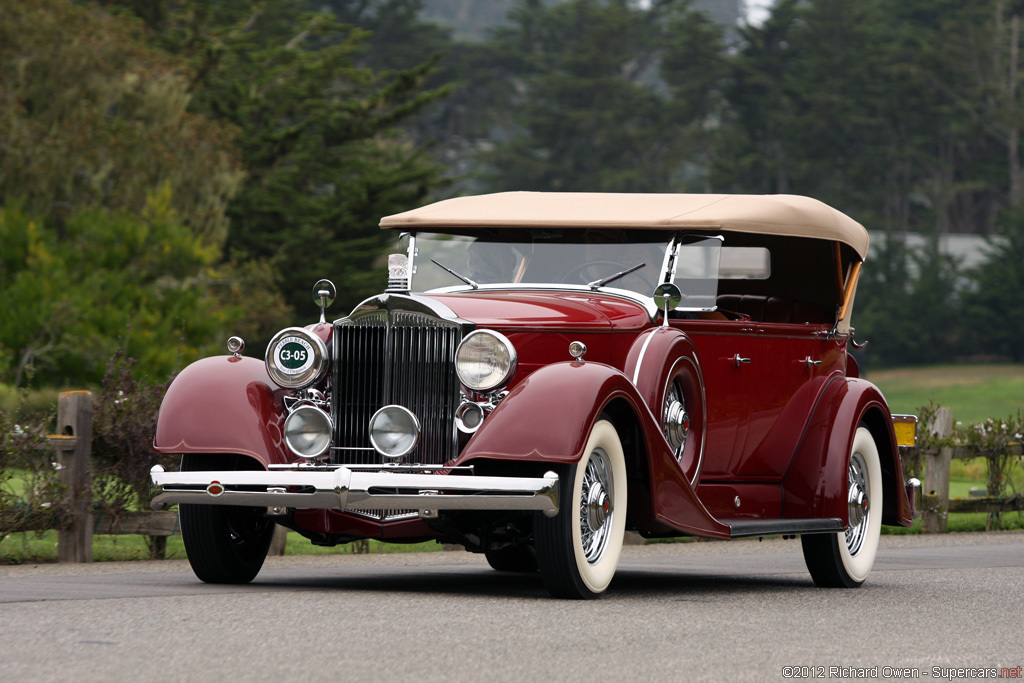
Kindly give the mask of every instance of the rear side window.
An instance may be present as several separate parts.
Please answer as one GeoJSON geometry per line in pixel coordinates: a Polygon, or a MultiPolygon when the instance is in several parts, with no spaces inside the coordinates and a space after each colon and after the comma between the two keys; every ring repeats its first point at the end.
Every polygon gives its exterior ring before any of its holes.
{"type": "Polygon", "coordinates": [[[736,280],[768,280],[771,275],[771,255],[769,249],[762,247],[734,247],[724,246],[721,250],[719,273],[719,279],[736,280]]]}

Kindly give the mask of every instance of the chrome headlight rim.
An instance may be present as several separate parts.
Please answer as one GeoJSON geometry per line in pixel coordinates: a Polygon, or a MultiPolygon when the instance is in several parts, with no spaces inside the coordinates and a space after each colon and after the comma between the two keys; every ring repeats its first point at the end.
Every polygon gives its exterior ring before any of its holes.
{"type": "Polygon", "coordinates": [[[298,327],[289,327],[278,332],[268,344],[265,356],[265,363],[270,378],[281,387],[293,389],[305,388],[321,380],[327,372],[327,348],[322,339],[308,330],[298,327]],[[300,352],[304,354],[300,360],[293,357],[300,352]]]}
{"type": "Polygon", "coordinates": [[[456,351],[455,358],[456,372],[461,383],[471,390],[480,393],[486,393],[502,389],[513,377],[517,369],[518,359],[515,348],[506,336],[493,330],[475,330],[463,338],[456,351]],[[501,350],[504,354],[504,361],[494,367],[498,372],[496,380],[494,373],[488,373],[488,381],[477,381],[474,377],[463,370],[463,363],[471,362],[463,357],[464,351],[470,348],[471,344],[478,343],[485,338],[489,338],[496,342],[495,348],[501,350]]]}
{"type": "Polygon", "coordinates": [[[284,440],[288,448],[298,457],[310,459],[319,457],[329,450],[332,442],[333,432],[333,419],[323,410],[310,403],[303,403],[294,408],[286,418],[283,427],[284,440]],[[319,439],[319,445],[304,450],[299,442],[297,434],[309,434],[308,430],[294,430],[295,423],[303,420],[314,420],[319,422],[320,428],[317,432],[319,439]]]}
{"type": "Polygon", "coordinates": [[[390,404],[377,410],[371,418],[368,427],[369,438],[372,446],[376,452],[389,459],[396,460],[403,458],[413,452],[419,443],[422,427],[420,420],[412,411],[402,405],[390,404]],[[401,449],[389,450],[388,445],[382,442],[379,436],[380,421],[387,419],[394,425],[404,422],[408,429],[400,433],[404,438],[405,444],[401,449]]]}

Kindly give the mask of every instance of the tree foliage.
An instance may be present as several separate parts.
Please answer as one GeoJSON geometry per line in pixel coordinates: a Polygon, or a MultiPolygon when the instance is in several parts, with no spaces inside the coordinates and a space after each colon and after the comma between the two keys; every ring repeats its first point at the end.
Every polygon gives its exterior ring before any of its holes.
{"type": "Polygon", "coordinates": [[[186,71],[151,46],[138,22],[124,16],[114,16],[87,3],[74,3],[63,0],[40,0],[28,3],[5,0],[0,4],[4,18],[0,25],[0,195],[5,202],[18,201],[27,212],[59,227],[61,223],[86,206],[141,213],[152,190],[165,184],[170,190],[171,206],[185,226],[211,244],[223,244],[228,231],[227,206],[243,178],[234,146],[235,130],[228,122],[196,115],[188,110],[191,96],[186,71]]]}
{"type": "MultiPolygon", "coordinates": [[[[1003,0],[964,3],[953,0],[865,0],[853,4],[839,0],[781,0],[763,26],[743,28],[726,89],[726,118],[712,175],[714,185],[724,190],[805,194],[820,198],[887,235],[868,268],[857,301],[856,322],[862,337],[872,337],[871,356],[886,363],[921,363],[978,355],[1008,355],[1008,345],[994,338],[1024,334],[1018,321],[988,313],[980,291],[997,292],[988,270],[965,274],[937,248],[942,236],[949,233],[993,233],[1003,214],[1016,212],[1024,184],[1019,155],[1022,102],[1019,81],[1021,63],[1019,19],[1024,5],[1003,0]],[[915,254],[906,251],[902,231],[922,232],[928,246],[915,254]]],[[[1014,260],[1009,246],[1004,270],[992,264],[1006,283],[1024,269],[1024,259],[1014,260]]]]}
{"type": "Polygon", "coordinates": [[[872,358],[884,362],[920,362],[975,355],[1021,358],[1024,321],[1013,314],[1012,289],[1021,283],[1024,186],[1021,24],[1024,0],[779,0],[764,24],[723,30],[685,0],[516,0],[509,18],[482,41],[461,44],[424,18],[424,0],[40,0],[30,3],[0,0],[0,227],[5,241],[0,282],[11,312],[0,320],[0,378],[22,382],[31,366],[43,382],[96,380],[118,337],[128,335],[129,353],[157,375],[174,365],[169,338],[180,339],[183,357],[207,351],[227,333],[247,333],[257,354],[260,340],[310,307],[308,286],[324,275],[339,284],[341,309],[382,288],[380,218],[447,193],[512,189],[661,192],[694,191],[804,194],[820,198],[886,235],[865,271],[855,314],[859,338],[872,338],[872,358]],[[985,268],[966,271],[937,248],[945,234],[998,234],[985,268]],[[923,233],[928,248],[911,253],[902,232],[923,233]],[[85,282],[108,291],[91,298],[81,291],[85,282]]]}
{"type": "MultiPolygon", "coordinates": [[[[3,3],[5,21],[0,24],[0,224],[4,242],[0,287],[8,310],[0,321],[0,381],[85,384],[97,382],[120,337],[144,374],[163,378],[178,364],[215,350],[227,334],[249,334],[258,341],[292,320],[281,293],[296,307],[310,308],[308,288],[318,276],[334,277],[348,304],[378,289],[384,277],[370,272],[385,239],[376,226],[380,216],[409,208],[437,184],[438,168],[397,126],[443,92],[421,89],[433,65],[427,57],[403,71],[376,70],[364,64],[378,57],[366,49],[368,32],[342,23],[313,3],[289,0],[275,3],[111,0],[104,3],[43,0],[37,3],[3,3]]],[[[410,3],[396,0],[359,15],[383,26],[408,15],[410,3]]]]}
{"type": "Polygon", "coordinates": [[[4,244],[0,277],[0,295],[5,303],[5,313],[0,319],[0,349],[5,350],[3,378],[18,386],[24,385],[28,372],[41,374],[56,384],[80,382],[94,384],[103,377],[104,367],[119,338],[124,338],[129,353],[142,364],[150,378],[166,377],[181,362],[211,352],[214,335],[241,317],[239,308],[224,305],[218,294],[228,269],[215,267],[220,252],[179,222],[170,206],[170,190],[167,186],[152,196],[140,216],[91,207],[72,215],[60,230],[11,204],[0,210],[0,243],[4,244]]]}
{"type": "Polygon", "coordinates": [[[576,191],[662,191],[686,186],[686,173],[705,165],[708,149],[699,141],[706,136],[702,127],[712,113],[713,92],[722,62],[720,34],[703,15],[689,10],[689,2],[663,0],[646,9],[625,0],[577,0],[549,5],[536,0],[521,0],[511,15],[511,27],[500,29],[480,60],[490,68],[489,78],[472,82],[489,118],[498,128],[494,147],[483,155],[486,188],[576,191]]]}
{"type": "Polygon", "coordinates": [[[269,259],[277,269],[287,301],[299,310],[309,310],[309,287],[320,277],[334,278],[348,306],[380,288],[383,279],[374,265],[386,240],[377,226],[380,216],[414,207],[439,181],[439,168],[423,150],[402,134],[398,125],[444,94],[444,90],[424,90],[423,84],[434,67],[429,57],[402,70],[376,70],[359,62],[380,58],[380,51],[367,53],[369,33],[355,26],[339,23],[331,7],[348,19],[368,19],[385,25],[409,3],[314,3],[291,0],[267,4],[230,0],[210,6],[199,2],[184,2],[164,20],[162,39],[166,49],[191,63],[194,75],[192,110],[228,123],[239,131],[238,146],[246,177],[228,209],[232,225],[227,247],[241,257],[269,259]]]}

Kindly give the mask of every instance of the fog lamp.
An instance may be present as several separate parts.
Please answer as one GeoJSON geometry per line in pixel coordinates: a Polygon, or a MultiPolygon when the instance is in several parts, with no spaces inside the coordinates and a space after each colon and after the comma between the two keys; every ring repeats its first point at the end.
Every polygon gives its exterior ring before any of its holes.
{"type": "Polygon", "coordinates": [[[324,453],[330,446],[333,428],[330,416],[322,410],[311,405],[301,405],[291,412],[286,419],[284,425],[284,435],[287,446],[297,455],[306,458],[314,458],[324,453]]]}
{"type": "Polygon", "coordinates": [[[459,406],[455,415],[456,427],[462,432],[468,434],[475,433],[482,423],[484,419],[484,412],[482,408],[478,403],[466,402],[459,406]]]}
{"type": "Polygon", "coordinates": [[[371,444],[375,450],[385,457],[396,459],[402,458],[412,452],[417,445],[420,433],[420,423],[417,417],[408,409],[397,405],[389,405],[378,410],[371,419],[369,426],[371,444]]]}

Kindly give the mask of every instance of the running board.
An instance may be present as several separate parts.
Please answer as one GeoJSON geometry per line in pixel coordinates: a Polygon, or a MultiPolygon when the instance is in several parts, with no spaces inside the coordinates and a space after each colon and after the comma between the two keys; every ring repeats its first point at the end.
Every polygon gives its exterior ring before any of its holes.
{"type": "Polygon", "coordinates": [[[718,520],[730,528],[730,538],[737,538],[762,536],[844,532],[845,526],[840,518],[809,518],[807,519],[770,519],[766,520],[736,519],[724,519],[718,520]]]}

